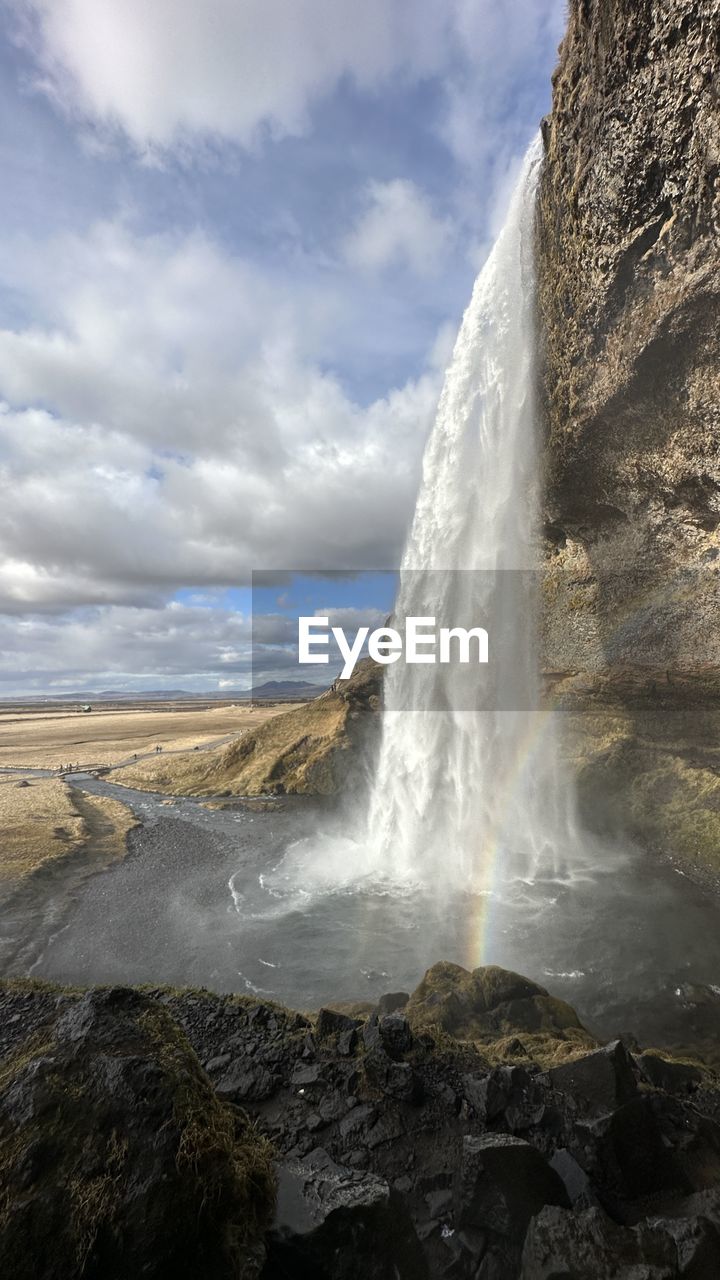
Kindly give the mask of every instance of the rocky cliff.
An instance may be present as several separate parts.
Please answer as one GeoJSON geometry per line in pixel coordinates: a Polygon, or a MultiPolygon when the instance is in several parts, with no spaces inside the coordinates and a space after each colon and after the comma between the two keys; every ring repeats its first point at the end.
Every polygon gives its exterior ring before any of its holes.
{"type": "MultiPolygon", "coordinates": [[[[575,750],[585,771],[609,764],[615,780],[607,789],[639,836],[661,844],[671,827],[686,856],[712,861],[720,847],[720,808],[714,747],[719,732],[720,412],[720,97],[718,91],[720,8],[716,0],[573,0],[554,82],[552,114],[543,122],[545,157],[538,206],[538,299],[542,354],[542,390],[547,426],[547,572],[545,600],[546,665],[566,677],[590,672],[592,720],[575,719],[575,750]],[[658,819],[656,800],[673,808],[658,819]],[[647,781],[628,796],[622,786],[647,781]],[[684,812],[694,812],[687,831],[684,812]]],[[[578,711],[577,678],[570,699],[578,711]]]]}

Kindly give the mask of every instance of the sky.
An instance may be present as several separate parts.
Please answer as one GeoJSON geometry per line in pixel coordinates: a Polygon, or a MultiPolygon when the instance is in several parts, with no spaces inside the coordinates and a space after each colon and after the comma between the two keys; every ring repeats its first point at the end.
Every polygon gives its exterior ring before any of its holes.
{"type": "MultiPolygon", "coordinates": [[[[519,164],[550,102],[550,80],[564,24],[563,0],[182,0],[0,0],[0,163],[3,179],[0,225],[0,696],[83,689],[244,688],[252,682],[252,571],[385,570],[397,566],[414,504],[422,455],[456,332],[474,280],[499,229],[519,164]]],[[[336,573],[328,609],[352,607],[336,573]]]]}

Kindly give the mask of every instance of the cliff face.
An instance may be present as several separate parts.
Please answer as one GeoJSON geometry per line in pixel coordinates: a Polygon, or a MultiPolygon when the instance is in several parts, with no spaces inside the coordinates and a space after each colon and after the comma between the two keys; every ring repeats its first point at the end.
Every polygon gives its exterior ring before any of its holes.
{"type": "MultiPolygon", "coordinates": [[[[687,768],[706,770],[677,799],[703,792],[702,847],[720,849],[717,786],[704,746],[718,736],[720,502],[720,6],[715,0],[573,0],[554,84],[553,110],[543,125],[546,157],[538,201],[538,305],[543,358],[542,391],[547,421],[547,567],[545,623],[546,666],[556,672],[592,671],[593,728],[586,719],[581,755],[587,768],[588,742],[599,745],[620,778],[618,799],[629,815],[623,779],[657,774],[662,800],[687,768]],[[693,696],[692,722],[677,679],[702,673],[704,697],[693,696]],[[614,730],[599,724],[598,679],[609,693],[614,730]]],[[[647,835],[649,814],[656,802],[649,793],[633,819],[640,835],[647,835]]]]}
{"type": "MultiPolygon", "coordinates": [[[[552,113],[544,123],[546,158],[539,199],[539,308],[544,347],[544,389],[548,427],[548,529],[557,567],[580,579],[587,574],[698,570],[693,594],[714,590],[720,516],[720,94],[719,90],[720,6],[715,0],[573,0],[555,77],[552,113]]],[[[698,619],[695,612],[681,641],[675,633],[673,655],[697,661],[698,619]]],[[[715,617],[702,630],[703,658],[718,661],[715,617]]],[[[599,644],[608,641],[600,618],[599,644]]],[[[617,581],[606,594],[623,593],[617,581]]]]}

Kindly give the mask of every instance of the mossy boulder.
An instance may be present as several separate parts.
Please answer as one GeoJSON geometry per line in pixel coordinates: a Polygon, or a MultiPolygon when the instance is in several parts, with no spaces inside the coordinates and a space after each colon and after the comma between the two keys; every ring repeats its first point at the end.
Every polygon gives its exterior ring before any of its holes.
{"type": "Polygon", "coordinates": [[[184,1036],[167,1011],[140,992],[117,988],[58,998],[50,1018],[0,1062],[0,1273],[16,1280],[72,1280],[126,1280],[130,1276],[195,1280],[248,1280],[258,1274],[265,1254],[261,1238],[274,1210],[274,1179],[270,1148],[242,1112],[219,1101],[184,1036]]]}
{"type": "Polygon", "coordinates": [[[503,1042],[506,1038],[521,1035],[529,1055],[545,1059],[564,1056],[566,1051],[583,1052],[595,1045],[595,1041],[583,1027],[574,1009],[564,1001],[550,995],[544,988],[522,976],[497,966],[486,966],[470,971],[450,962],[440,962],[430,968],[412,995],[404,1011],[412,1026],[417,1030],[436,1028],[458,1039],[478,1041],[489,1046],[503,1042]]]}

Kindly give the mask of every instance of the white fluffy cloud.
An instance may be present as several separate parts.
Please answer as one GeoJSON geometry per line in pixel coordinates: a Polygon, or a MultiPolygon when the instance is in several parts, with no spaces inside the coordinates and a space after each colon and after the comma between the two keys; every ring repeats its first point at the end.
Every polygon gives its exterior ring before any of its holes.
{"type": "Polygon", "coordinates": [[[377,270],[396,263],[406,265],[420,276],[436,274],[441,270],[452,236],[452,226],[448,219],[436,216],[427,198],[411,180],[396,179],[386,182],[371,182],[367,189],[367,206],[343,244],[347,261],[356,266],[377,270]]]}
{"type": "Polygon", "coordinates": [[[245,0],[61,0],[16,0],[15,8],[38,22],[40,37],[38,52],[44,87],[66,109],[109,126],[120,126],[140,149],[181,144],[191,135],[216,136],[252,146],[263,128],[273,137],[304,132],[312,103],[347,76],[361,88],[370,89],[392,77],[429,75],[440,67],[447,40],[447,16],[441,0],[422,0],[421,16],[414,0],[245,0]]]}
{"type": "MultiPolygon", "coordinates": [[[[338,380],[312,358],[313,343],[323,346],[324,322],[314,331],[300,290],[285,296],[249,267],[197,236],[135,237],[123,225],[104,225],[87,237],[51,242],[25,262],[19,248],[12,254],[16,288],[23,275],[33,295],[34,325],[0,331],[0,380],[9,403],[0,411],[1,473],[6,498],[0,510],[0,598],[7,608],[56,607],[113,599],[138,600],[185,585],[243,582],[252,567],[378,567],[396,559],[413,499],[419,458],[438,392],[437,368],[366,406],[355,403],[338,380]]],[[[332,291],[319,311],[334,313],[332,291]]]]}
{"type": "Polygon", "coordinates": [[[7,0],[26,23],[25,39],[38,65],[37,83],[60,107],[81,120],[124,132],[140,152],[149,153],[220,139],[251,147],[263,139],[306,132],[313,106],[346,78],[365,91],[442,76],[447,102],[444,136],[460,157],[473,158],[484,147],[483,130],[488,120],[512,112],[508,94],[522,96],[522,72],[559,35],[565,9],[560,0],[342,0],[7,0]]]}
{"type": "Polygon", "coordinates": [[[174,602],[159,608],[116,605],[101,609],[80,610],[68,616],[36,615],[20,619],[0,616],[0,694],[5,684],[11,692],[17,684],[25,691],[51,688],[59,692],[86,687],[103,688],[143,687],[137,675],[146,671],[145,687],[207,687],[217,684],[216,673],[220,670],[231,673],[225,677],[225,686],[246,687],[252,671],[251,630],[249,619],[228,609],[184,605],[174,602]]]}
{"type": "Polygon", "coordinates": [[[27,682],[64,671],[82,684],[81,672],[224,673],[247,670],[246,638],[231,611],[170,601],[177,588],[244,581],[252,567],[380,567],[397,562],[469,261],[481,261],[492,231],[486,212],[499,205],[537,114],[537,67],[551,65],[563,0],[1,0],[13,23],[18,73],[37,119],[63,131],[89,203],[83,223],[59,219],[48,184],[34,237],[0,237],[0,277],[7,292],[0,326],[0,670],[25,669],[27,682]],[[393,112],[388,131],[403,143],[375,147],[361,130],[351,166],[338,165],[338,148],[355,146],[355,125],[365,109],[371,121],[393,112]],[[243,177],[267,165],[268,191],[283,192],[281,216],[260,179],[244,219],[232,216],[244,197],[243,177]],[[302,198],[294,207],[299,172],[319,178],[310,225],[302,198]],[[113,195],[95,212],[96,186],[115,173],[113,195]],[[294,183],[272,185],[291,154],[297,167],[294,183]],[[272,234],[284,217],[292,231],[281,253],[272,234]],[[313,126],[348,111],[336,134],[313,126]],[[222,194],[201,199],[221,174],[222,194]]]}

